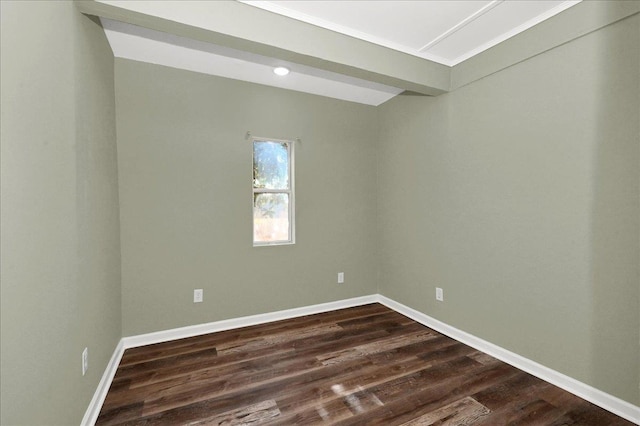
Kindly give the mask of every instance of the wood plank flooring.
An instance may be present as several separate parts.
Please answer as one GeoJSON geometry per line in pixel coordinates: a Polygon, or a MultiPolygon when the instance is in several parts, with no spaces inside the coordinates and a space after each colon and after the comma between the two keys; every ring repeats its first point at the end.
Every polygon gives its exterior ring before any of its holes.
{"type": "Polygon", "coordinates": [[[475,426],[518,425],[633,425],[627,421],[556,387],[434,331],[379,304],[363,306],[125,350],[96,425],[286,425],[313,424],[362,425],[471,425],[475,426]]]}

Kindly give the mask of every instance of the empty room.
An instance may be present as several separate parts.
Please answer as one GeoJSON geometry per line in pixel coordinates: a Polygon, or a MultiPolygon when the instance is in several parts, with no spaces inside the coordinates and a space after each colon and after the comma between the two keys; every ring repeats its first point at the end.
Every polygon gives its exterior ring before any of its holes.
{"type": "Polygon", "coordinates": [[[297,424],[384,425],[640,425],[640,2],[631,0],[313,1],[33,1],[1,0],[0,5],[1,150],[0,155],[0,425],[293,425],[297,424]]]}

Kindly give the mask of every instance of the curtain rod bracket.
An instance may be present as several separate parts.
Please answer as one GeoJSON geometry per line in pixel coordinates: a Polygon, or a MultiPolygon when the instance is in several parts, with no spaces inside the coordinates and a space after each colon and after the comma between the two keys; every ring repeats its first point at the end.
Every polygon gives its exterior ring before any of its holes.
{"type": "MultiPolygon", "coordinates": [[[[252,135],[251,131],[247,131],[245,135],[245,140],[249,140],[252,139],[253,135],[252,135]]],[[[299,137],[295,137],[297,138],[293,139],[295,142],[300,143],[302,142],[302,139],[299,137]]],[[[290,138],[289,140],[291,140],[290,138]]]]}

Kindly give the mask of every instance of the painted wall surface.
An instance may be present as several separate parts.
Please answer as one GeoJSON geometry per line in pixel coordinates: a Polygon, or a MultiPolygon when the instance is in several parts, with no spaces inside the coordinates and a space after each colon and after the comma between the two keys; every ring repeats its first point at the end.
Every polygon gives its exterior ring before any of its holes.
{"type": "Polygon", "coordinates": [[[435,98],[400,96],[379,107],[380,133],[378,156],[380,255],[380,293],[448,323],[632,403],[640,403],[638,388],[639,254],[639,207],[640,111],[639,62],[640,16],[635,15],[486,77],[446,95],[435,98]],[[435,286],[444,288],[444,302],[435,301],[435,286]]]}
{"type": "Polygon", "coordinates": [[[119,226],[115,131],[115,104],[112,54],[101,27],[76,11],[72,2],[50,2],[2,1],[1,8],[1,257],[1,402],[0,425],[79,424],[121,335],[119,226]],[[81,354],[84,347],[89,347],[89,370],[84,377],[81,371],[81,354]]]}
{"type": "MultiPolygon", "coordinates": [[[[377,108],[119,59],[114,61],[100,25],[77,12],[71,2],[2,1],[0,15],[1,203],[0,274],[1,377],[0,424],[78,424],[120,337],[359,296],[377,292],[626,400],[639,405],[640,255],[640,85],[640,17],[634,16],[486,76],[465,65],[456,76],[465,86],[437,98],[401,96],[377,108]],[[289,246],[253,248],[251,242],[251,143],[243,138],[247,130],[258,136],[302,139],[296,144],[297,244],[289,246]],[[90,370],[82,377],[79,357],[84,346],[90,349],[90,370]],[[204,303],[192,304],[193,288],[204,288],[204,303]],[[445,302],[435,302],[435,286],[444,288],[445,302]],[[336,272],[345,272],[346,284],[336,284],[336,272]]],[[[518,43],[512,41],[473,60],[494,70],[494,58],[518,43]]]]}
{"type": "Polygon", "coordinates": [[[376,293],[376,110],[372,107],[132,61],[116,59],[116,98],[121,215],[123,330],[125,336],[303,306],[376,293]],[[282,139],[301,138],[295,145],[296,191],[296,244],[286,246],[252,247],[252,143],[244,138],[248,130],[254,135],[282,139]],[[193,304],[193,289],[204,289],[204,303],[193,304]],[[337,285],[337,272],[345,272],[345,283],[337,285]]]}

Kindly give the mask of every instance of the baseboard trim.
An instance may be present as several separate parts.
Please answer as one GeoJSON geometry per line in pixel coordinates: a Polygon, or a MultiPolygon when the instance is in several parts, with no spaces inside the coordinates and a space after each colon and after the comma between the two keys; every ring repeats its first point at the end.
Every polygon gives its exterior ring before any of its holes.
{"type": "Polygon", "coordinates": [[[121,339],[117,345],[104,372],[96,390],[82,420],[81,425],[86,426],[93,426],[96,422],[101,409],[110,387],[123,354],[124,350],[123,340],[121,339]]]}
{"type": "Polygon", "coordinates": [[[378,302],[424,325],[467,345],[486,353],[500,360],[550,383],[636,424],[640,424],[640,407],[634,405],[595,388],[522,356],[470,334],[449,325],[414,309],[381,295],[378,295],[378,302]]]}
{"type": "Polygon", "coordinates": [[[205,334],[233,329],[266,323],[308,315],[320,313],[378,302],[378,295],[369,295],[337,301],[267,313],[230,319],[184,327],[150,333],[127,337],[123,337],[124,347],[125,349],[205,334]]]}
{"type": "Polygon", "coordinates": [[[640,407],[634,405],[524,357],[447,324],[414,309],[379,294],[376,294],[309,306],[201,324],[122,338],[114,352],[82,421],[82,425],[94,425],[125,349],[205,334],[272,322],[373,303],[380,303],[422,324],[524,371],[563,389],[640,426],[640,407]]]}

